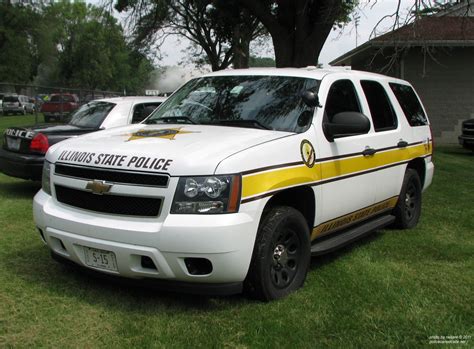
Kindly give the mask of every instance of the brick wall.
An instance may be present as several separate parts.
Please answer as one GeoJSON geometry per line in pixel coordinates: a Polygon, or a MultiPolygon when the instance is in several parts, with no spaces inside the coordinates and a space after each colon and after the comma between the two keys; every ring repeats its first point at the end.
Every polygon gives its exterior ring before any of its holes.
{"type": "Polygon", "coordinates": [[[460,133],[460,122],[466,119],[474,117],[474,48],[470,47],[438,48],[432,52],[434,59],[428,56],[424,57],[421,49],[413,49],[409,51],[404,60],[404,79],[410,81],[420,95],[429,115],[435,139],[440,143],[457,143],[457,137],[460,133]]]}

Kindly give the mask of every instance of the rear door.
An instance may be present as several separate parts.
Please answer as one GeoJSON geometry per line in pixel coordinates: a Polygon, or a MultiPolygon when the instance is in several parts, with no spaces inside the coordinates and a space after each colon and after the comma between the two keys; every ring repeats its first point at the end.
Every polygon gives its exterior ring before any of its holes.
{"type": "Polygon", "coordinates": [[[395,204],[402,184],[405,168],[406,154],[410,139],[407,135],[402,135],[402,124],[398,118],[392,99],[392,95],[387,82],[368,79],[361,79],[359,83],[364,95],[363,103],[365,104],[366,113],[371,117],[373,125],[374,132],[369,135],[370,141],[374,150],[373,162],[372,167],[376,176],[373,183],[376,188],[375,202],[378,203],[389,201],[389,206],[395,204]]]}

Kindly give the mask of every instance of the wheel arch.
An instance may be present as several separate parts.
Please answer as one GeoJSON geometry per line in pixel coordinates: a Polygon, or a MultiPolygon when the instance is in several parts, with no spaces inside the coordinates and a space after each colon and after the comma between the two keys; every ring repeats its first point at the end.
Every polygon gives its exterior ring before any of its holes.
{"type": "Polygon", "coordinates": [[[314,226],[316,202],[314,191],[310,186],[300,186],[297,187],[286,189],[275,194],[267,202],[263,211],[263,215],[275,206],[287,206],[292,207],[302,213],[308,225],[309,231],[311,232],[314,226]]]}
{"type": "Polygon", "coordinates": [[[423,189],[425,181],[426,173],[426,167],[425,160],[422,158],[415,158],[408,163],[407,168],[408,169],[409,168],[413,169],[417,172],[420,179],[421,185],[423,189]]]}

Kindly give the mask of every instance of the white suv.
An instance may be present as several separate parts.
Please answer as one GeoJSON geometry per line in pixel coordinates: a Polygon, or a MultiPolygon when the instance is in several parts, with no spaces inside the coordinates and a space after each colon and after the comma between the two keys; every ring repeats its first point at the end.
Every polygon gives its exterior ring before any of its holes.
{"type": "Polygon", "coordinates": [[[188,292],[235,293],[244,289],[252,295],[265,300],[281,298],[304,284],[311,256],[329,252],[375,230],[391,225],[401,228],[414,228],[420,217],[422,191],[430,185],[433,175],[432,138],[426,113],[412,87],[406,81],[363,72],[307,69],[261,69],[221,71],[191,80],[175,93],[141,124],[103,131],[62,142],[47,151],[42,189],[34,198],[34,218],[42,238],[56,259],[73,263],[98,272],[138,279],[151,279],[161,285],[188,292]]]}

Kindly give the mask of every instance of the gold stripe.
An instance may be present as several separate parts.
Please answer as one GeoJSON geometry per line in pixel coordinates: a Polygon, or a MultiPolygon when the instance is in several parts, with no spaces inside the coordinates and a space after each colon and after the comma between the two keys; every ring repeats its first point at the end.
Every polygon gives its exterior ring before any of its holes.
{"type": "Polygon", "coordinates": [[[360,156],[319,163],[310,168],[304,165],[251,174],[243,177],[242,182],[242,198],[246,198],[259,195],[268,192],[288,187],[320,181],[347,175],[409,160],[422,156],[431,154],[431,144],[422,144],[414,146],[400,149],[396,149],[377,153],[369,157],[360,156]]]}
{"type": "Polygon", "coordinates": [[[322,234],[328,234],[344,228],[348,226],[361,221],[371,216],[373,216],[381,212],[386,210],[391,209],[396,206],[398,199],[398,195],[387,200],[378,203],[354,212],[332,220],[321,224],[312,229],[311,240],[313,240],[322,234]]]}

